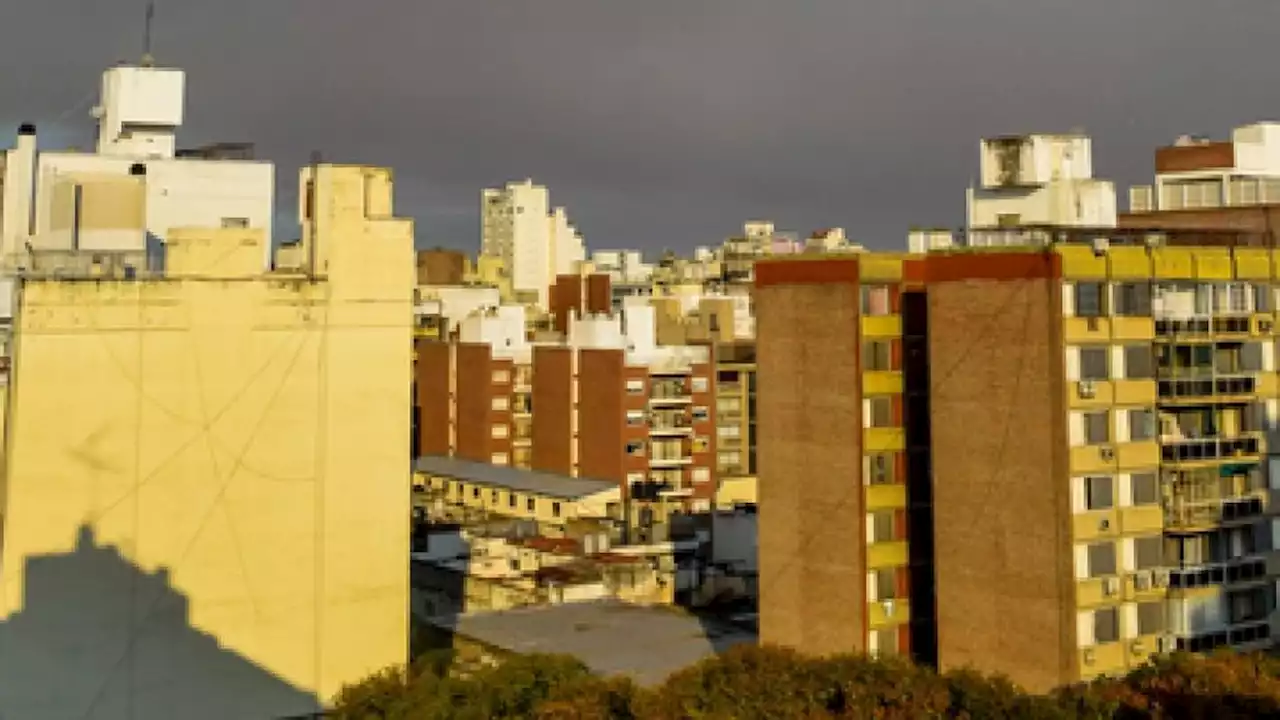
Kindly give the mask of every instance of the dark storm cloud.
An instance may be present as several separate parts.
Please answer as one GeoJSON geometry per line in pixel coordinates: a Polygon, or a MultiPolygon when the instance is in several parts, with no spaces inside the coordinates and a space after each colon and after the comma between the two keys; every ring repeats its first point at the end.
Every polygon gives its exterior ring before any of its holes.
{"type": "MultiPolygon", "coordinates": [[[[625,3],[618,0],[160,0],[154,46],[160,60],[189,70],[187,142],[248,138],[281,166],[282,205],[290,211],[293,171],[316,148],[332,159],[392,165],[397,170],[400,210],[418,217],[419,243],[475,248],[479,188],[529,176],[551,186],[553,201],[566,205],[592,247],[683,248],[716,241],[750,217],[768,217],[797,230],[840,224],[873,247],[899,247],[909,225],[963,222],[963,188],[976,169],[976,138],[986,134],[1085,128],[1094,136],[1096,172],[1126,185],[1149,175],[1152,149],[1183,131],[1223,135],[1235,124],[1280,117],[1272,36],[1280,16],[1275,0],[660,0],[625,3]]],[[[144,0],[0,0],[0,122],[39,121],[46,142],[87,144],[91,127],[79,103],[91,94],[103,65],[139,55],[144,0]]]]}

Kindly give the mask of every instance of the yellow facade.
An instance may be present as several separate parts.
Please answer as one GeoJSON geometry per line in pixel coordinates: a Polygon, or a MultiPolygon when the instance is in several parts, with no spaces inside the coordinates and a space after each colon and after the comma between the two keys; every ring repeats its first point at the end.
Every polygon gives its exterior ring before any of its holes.
{"type": "Polygon", "coordinates": [[[1076,555],[1076,602],[1080,615],[1080,670],[1083,677],[1122,672],[1146,661],[1152,653],[1178,649],[1201,651],[1224,645],[1249,648],[1275,615],[1276,607],[1251,607],[1251,594],[1275,580],[1262,570],[1273,551],[1237,534],[1265,516],[1267,509],[1266,429],[1275,426],[1278,417],[1275,321],[1278,263],[1272,251],[1260,248],[1125,246],[1099,250],[1085,245],[1059,245],[1063,274],[1063,332],[1067,366],[1066,401],[1071,431],[1069,461],[1073,486],[1073,537],[1076,555]],[[1220,547],[1248,547],[1240,555],[1221,554],[1220,547]],[[1146,415],[1148,428],[1135,432],[1134,418],[1146,415]],[[1179,600],[1193,596],[1204,605],[1189,609],[1179,600]],[[1138,619],[1140,606],[1151,611],[1144,626],[1138,619]],[[1092,371],[1084,367],[1085,351],[1092,352],[1092,371]]]}
{"type": "MultiPolygon", "coordinates": [[[[119,552],[142,574],[165,570],[172,589],[187,599],[190,627],[214,637],[220,647],[324,703],[345,683],[407,658],[411,298],[413,282],[412,222],[392,216],[390,172],[373,168],[323,166],[303,172],[304,197],[313,188],[303,245],[317,261],[316,273],[261,274],[264,238],[251,230],[185,230],[174,233],[167,250],[168,276],[162,279],[26,280],[17,319],[3,491],[0,619],[40,610],[26,603],[25,568],[42,557],[73,552],[82,527],[119,552]]],[[[151,598],[101,598],[100,602],[123,602],[134,636],[112,627],[86,637],[84,628],[67,627],[77,637],[46,637],[48,646],[74,641],[130,664],[143,652],[135,638],[159,611],[151,598]]],[[[75,707],[87,707],[112,683],[107,662],[95,674],[66,671],[51,680],[75,707]]],[[[0,649],[4,667],[31,659],[11,647],[0,649]]],[[[216,678],[159,676],[152,683],[200,683],[216,678]]],[[[261,716],[306,712],[306,708],[263,706],[261,716]]],[[[9,687],[0,671],[0,697],[22,698],[22,690],[9,687]]],[[[146,693],[135,689],[133,702],[146,705],[146,693]]]]}

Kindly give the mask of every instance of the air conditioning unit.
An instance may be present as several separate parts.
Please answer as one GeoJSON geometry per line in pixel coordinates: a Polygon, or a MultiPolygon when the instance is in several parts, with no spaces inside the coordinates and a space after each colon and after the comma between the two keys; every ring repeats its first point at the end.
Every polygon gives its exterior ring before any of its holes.
{"type": "Polygon", "coordinates": [[[892,618],[895,610],[895,601],[891,599],[881,601],[882,610],[887,618],[892,618]]]}
{"type": "Polygon", "coordinates": [[[1152,581],[1154,586],[1158,588],[1163,588],[1168,586],[1169,582],[1169,572],[1166,570],[1157,570],[1152,572],[1152,581]]]}
{"type": "Polygon", "coordinates": [[[1273,322],[1269,319],[1260,319],[1257,323],[1258,332],[1262,334],[1270,334],[1273,329],[1273,322]]]}
{"type": "Polygon", "coordinates": [[[1173,636],[1165,635],[1158,638],[1158,652],[1162,654],[1167,654],[1176,651],[1177,647],[1176,639],[1173,636]]]}
{"type": "Polygon", "coordinates": [[[1119,579],[1112,577],[1103,579],[1102,588],[1104,596],[1111,597],[1119,594],[1120,586],[1119,579]]]}
{"type": "Polygon", "coordinates": [[[1099,520],[1098,527],[1099,531],[1105,532],[1110,530],[1111,526],[1110,519],[1108,518],[1103,518],[1099,520]]]}
{"type": "Polygon", "coordinates": [[[1150,589],[1152,584],[1152,578],[1150,573],[1146,572],[1139,572],[1134,577],[1134,585],[1136,590],[1143,591],[1150,589]]]}
{"type": "Polygon", "coordinates": [[[1097,388],[1095,382],[1091,380],[1083,380],[1078,382],[1078,394],[1080,398],[1090,399],[1095,397],[1097,388]]]}
{"type": "Polygon", "coordinates": [[[1099,455],[1102,461],[1107,462],[1114,461],[1115,457],[1114,449],[1109,446],[1104,446],[1099,449],[1099,455]]]}

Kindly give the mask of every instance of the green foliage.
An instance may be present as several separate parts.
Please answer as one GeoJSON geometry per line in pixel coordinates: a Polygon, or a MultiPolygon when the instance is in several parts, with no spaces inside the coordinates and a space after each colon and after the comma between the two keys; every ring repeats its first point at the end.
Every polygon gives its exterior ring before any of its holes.
{"type": "Polygon", "coordinates": [[[639,689],[623,678],[598,678],[574,658],[550,655],[517,656],[495,666],[462,673],[449,654],[420,659],[411,670],[388,669],[342,691],[335,700],[335,717],[344,720],[486,720],[503,718],[537,720],[761,720],[779,718],[912,720],[919,718],[1066,720],[1070,718],[1190,720],[1228,718],[1280,718],[1280,661],[1261,655],[1221,654],[1207,657],[1182,654],[1160,658],[1122,678],[1108,678],[1064,688],[1047,695],[1028,694],[1006,679],[963,669],[940,674],[899,659],[874,660],[857,654],[815,659],[780,648],[742,646],[675,673],[659,688],[639,689]]]}

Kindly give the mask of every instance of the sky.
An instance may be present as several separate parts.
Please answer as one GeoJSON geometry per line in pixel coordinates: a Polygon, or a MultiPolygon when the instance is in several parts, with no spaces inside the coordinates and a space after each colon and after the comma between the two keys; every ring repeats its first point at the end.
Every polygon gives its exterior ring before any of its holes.
{"type": "MultiPolygon", "coordinates": [[[[529,177],[550,187],[552,203],[565,206],[592,249],[687,250],[732,236],[746,219],[763,218],[802,233],[838,225],[869,248],[901,248],[909,226],[962,226],[965,187],[976,174],[978,138],[1000,134],[1084,130],[1094,138],[1094,175],[1116,180],[1124,206],[1124,187],[1149,180],[1154,149],[1185,133],[1227,137],[1233,126],[1280,117],[1280,66],[1274,50],[1280,10],[1275,0],[388,0],[157,0],[153,47],[157,61],[187,70],[187,118],[179,142],[253,141],[261,157],[278,163],[280,219],[295,224],[296,170],[317,149],[326,160],[391,166],[396,172],[398,213],[416,218],[417,245],[478,249],[480,188],[529,177]]],[[[0,0],[0,147],[9,145],[20,121],[37,122],[43,147],[90,146],[93,128],[88,116],[103,67],[140,57],[145,0],[0,0]]]]}

